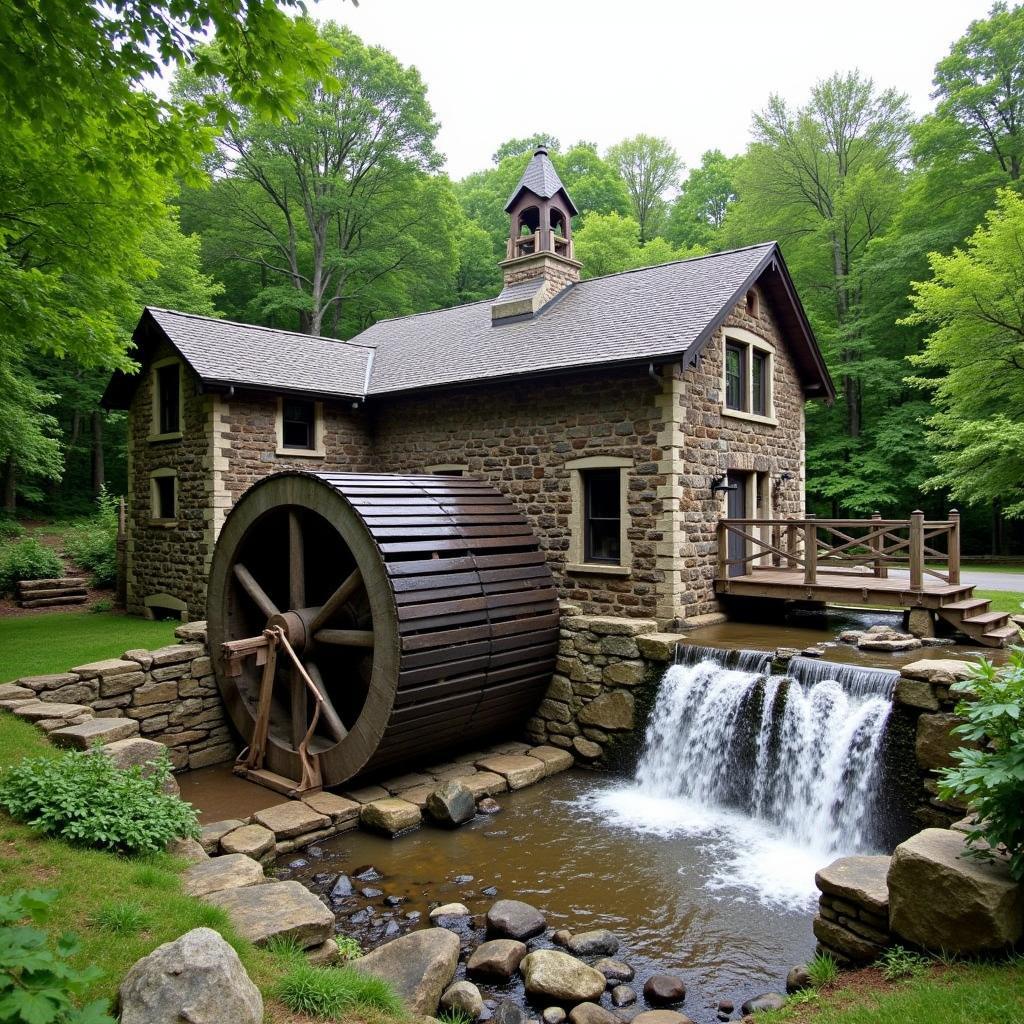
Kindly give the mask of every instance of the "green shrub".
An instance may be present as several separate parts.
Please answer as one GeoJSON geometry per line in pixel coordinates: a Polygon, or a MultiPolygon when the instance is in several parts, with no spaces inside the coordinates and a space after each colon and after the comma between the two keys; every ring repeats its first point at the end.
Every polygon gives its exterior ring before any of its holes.
{"type": "Polygon", "coordinates": [[[109,1005],[102,998],[79,1008],[78,999],[103,974],[97,966],[77,970],[67,962],[78,952],[78,944],[72,935],[64,935],[51,950],[45,931],[24,923],[28,918],[37,923],[45,921],[56,893],[52,891],[35,891],[22,890],[0,897],[0,1024],[115,1024],[106,1011],[109,1005]]]}
{"type": "Polygon", "coordinates": [[[197,813],[191,805],[161,790],[172,771],[167,754],[147,767],[146,776],[138,765],[126,770],[116,767],[110,759],[95,752],[73,751],[54,757],[28,757],[0,774],[0,806],[16,819],[41,832],[70,842],[133,855],[162,851],[170,840],[181,837],[198,837],[197,813]]]}
{"type": "Polygon", "coordinates": [[[0,550],[0,592],[10,592],[19,580],[32,580],[64,576],[64,564],[56,553],[33,538],[27,538],[15,543],[4,545],[0,550]]]}
{"type": "Polygon", "coordinates": [[[932,960],[926,956],[906,949],[897,945],[886,950],[879,959],[877,964],[886,980],[891,981],[907,978],[917,977],[927,972],[932,965],[932,960]]]}
{"type": "MultiPolygon", "coordinates": [[[[980,749],[960,748],[952,754],[958,765],[940,773],[940,797],[946,800],[966,800],[979,823],[966,837],[971,844],[983,839],[990,847],[1005,846],[1010,856],[1010,872],[1015,879],[1024,880],[1024,648],[1012,648],[1008,662],[998,669],[986,660],[980,660],[965,682],[952,684],[952,689],[970,697],[959,702],[955,711],[966,721],[954,729],[957,734],[978,745],[980,749]]],[[[973,846],[969,852],[975,856],[986,856],[984,849],[973,846]]]]}
{"type": "Polygon", "coordinates": [[[363,954],[361,946],[359,942],[355,937],[336,935],[335,937],[339,948],[339,955],[343,960],[350,961],[360,958],[363,954]]]}
{"type": "Polygon", "coordinates": [[[99,587],[113,587],[117,580],[117,538],[119,498],[108,493],[104,487],[97,499],[97,510],[91,517],[70,528],[64,535],[63,549],[66,556],[92,575],[93,585],[99,587]]]}
{"type": "Polygon", "coordinates": [[[23,536],[25,532],[24,528],[21,524],[7,516],[0,515],[0,543],[5,542],[9,542],[23,536]]]}
{"type": "Polygon", "coordinates": [[[817,953],[806,966],[814,989],[819,989],[836,981],[839,975],[839,969],[837,961],[830,955],[826,953],[817,953]]]}
{"type": "Polygon", "coordinates": [[[275,994],[288,1009],[296,1013],[305,1013],[322,1020],[344,1020],[360,1008],[374,1009],[395,1015],[402,1014],[402,1004],[386,981],[359,973],[349,967],[331,968],[317,968],[305,962],[295,962],[277,984],[275,994]]]}

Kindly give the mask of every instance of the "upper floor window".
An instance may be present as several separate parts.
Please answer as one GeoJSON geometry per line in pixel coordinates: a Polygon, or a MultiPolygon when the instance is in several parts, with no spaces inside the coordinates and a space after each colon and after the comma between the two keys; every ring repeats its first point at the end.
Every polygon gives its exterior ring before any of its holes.
{"type": "Polygon", "coordinates": [[[751,332],[737,329],[727,331],[724,346],[724,407],[727,412],[771,420],[774,416],[772,395],[773,375],[773,352],[770,345],[751,332]]]}
{"type": "Polygon", "coordinates": [[[177,435],[181,432],[182,409],[181,364],[176,360],[169,360],[155,365],[154,370],[153,401],[153,434],[159,438],[177,435]]]}
{"type": "Polygon", "coordinates": [[[297,399],[285,399],[283,403],[282,420],[282,448],[312,450],[316,448],[316,422],[315,405],[313,401],[297,399]]]}
{"type": "Polygon", "coordinates": [[[584,495],[584,562],[619,565],[621,561],[621,468],[595,468],[581,471],[584,495]]]}

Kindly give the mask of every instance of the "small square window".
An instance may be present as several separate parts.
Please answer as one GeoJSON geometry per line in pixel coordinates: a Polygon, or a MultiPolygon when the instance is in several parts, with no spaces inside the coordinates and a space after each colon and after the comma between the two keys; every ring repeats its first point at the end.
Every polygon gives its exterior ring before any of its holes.
{"type": "Polygon", "coordinates": [[[621,470],[616,468],[582,470],[584,505],[584,561],[605,564],[621,564],[621,470]]]}
{"type": "Polygon", "coordinates": [[[172,520],[176,518],[176,477],[172,475],[154,476],[154,501],[153,518],[161,520],[172,520]]]}
{"type": "Polygon", "coordinates": [[[751,386],[752,412],[759,415],[765,416],[769,415],[769,357],[767,353],[755,349],[752,354],[752,371],[751,386]]]}
{"type": "Polygon", "coordinates": [[[738,411],[746,411],[746,369],[748,346],[730,342],[726,344],[725,355],[726,362],[725,371],[726,393],[726,407],[738,411]]]}
{"type": "Polygon", "coordinates": [[[306,450],[314,450],[316,446],[315,427],[315,403],[307,400],[287,399],[283,401],[282,424],[282,446],[286,448],[306,450]]]}
{"type": "Polygon", "coordinates": [[[180,431],[180,364],[174,363],[158,368],[156,372],[157,398],[157,425],[159,434],[172,434],[180,431]]]}

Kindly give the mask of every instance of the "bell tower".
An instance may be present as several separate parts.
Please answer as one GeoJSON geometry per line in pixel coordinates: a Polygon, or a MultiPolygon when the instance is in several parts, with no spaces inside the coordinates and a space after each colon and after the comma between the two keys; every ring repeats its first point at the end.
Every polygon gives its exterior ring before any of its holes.
{"type": "Polygon", "coordinates": [[[549,157],[547,148],[541,144],[536,150],[505,208],[510,218],[510,232],[505,260],[500,263],[504,273],[504,290],[492,306],[492,322],[532,315],[565,288],[579,281],[581,265],[574,257],[571,220],[578,212],[562,183],[549,157]]]}

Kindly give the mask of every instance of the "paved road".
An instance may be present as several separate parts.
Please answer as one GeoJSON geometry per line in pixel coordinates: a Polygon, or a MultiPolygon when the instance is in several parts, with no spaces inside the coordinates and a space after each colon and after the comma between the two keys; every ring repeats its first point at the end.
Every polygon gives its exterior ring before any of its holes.
{"type": "MultiPolygon", "coordinates": [[[[1024,572],[997,572],[981,570],[967,570],[961,572],[961,582],[966,585],[972,585],[982,590],[1007,591],[1024,593],[1024,572]]],[[[889,571],[891,577],[909,577],[909,570],[893,569],[889,571]]]]}

